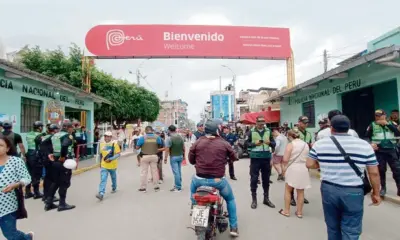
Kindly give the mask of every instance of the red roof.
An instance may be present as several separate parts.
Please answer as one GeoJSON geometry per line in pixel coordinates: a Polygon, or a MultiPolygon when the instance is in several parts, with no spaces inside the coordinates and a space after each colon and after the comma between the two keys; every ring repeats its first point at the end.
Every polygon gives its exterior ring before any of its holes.
{"type": "Polygon", "coordinates": [[[256,124],[256,118],[261,115],[262,116],[265,118],[266,123],[275,123],[280,121],[280,111],[259,111],[261,112],[256,112],[248,113],[241,115],[240,120],[241,123],[246,124],[256,124]]]}

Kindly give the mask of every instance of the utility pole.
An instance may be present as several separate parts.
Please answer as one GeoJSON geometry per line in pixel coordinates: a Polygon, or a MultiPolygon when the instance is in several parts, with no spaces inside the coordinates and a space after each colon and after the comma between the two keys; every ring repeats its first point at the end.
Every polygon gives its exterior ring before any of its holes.
{"type": "Polygon", "coordinates": [[[328,62],[327,51],[325,48],[323,55],[324,70],[324,72],[327,72],[328,68],[328,62]]]}
{"type": "Polygon", "coordinates": [[[234,105],[233,103],[234,111],[233,117],[234,117],[233,121],[236,122],[237,120],[237,111],[236,107],[237,109],[236,94],[236,74],[234,74],[233,77],[233,93],[234,91],[233,97],[234,105]]]}
{"type": "Polygon", "coordinates": [[[136,72],[137,80],[137,85],[140,86],[140,77],[141,79],[140,71],[138,68],[136,72]]]}
{"type": "Polygon", "coordinates": [[[220,75],[219,79],[219,83],[220,95],[220,117],[223,119],[224,116],[222,108],[222,79],[220,75]]]}

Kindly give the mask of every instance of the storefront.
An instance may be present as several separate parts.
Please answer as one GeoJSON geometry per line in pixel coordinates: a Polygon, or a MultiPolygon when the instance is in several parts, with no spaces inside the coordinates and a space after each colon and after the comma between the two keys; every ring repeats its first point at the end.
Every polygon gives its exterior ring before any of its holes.
{"type": "Polygon", "coordinates": [[[281,92],[278,96],[271,97],[266,101],[273,102],[280,101],[281,113],[281,122],[288,122],[293,126],[297,121],[299,116],[304,115],[308,116],[310,120],[309,128],[313,133],[319,129],[318,120],[326,116],[329,111],[335,109],[339,109],[351,119],[352,126],[360,136],[363,136],[368,125],[374,118],[374,110],[378,108],[384,109],[389,115],[392,110],[399,110],[400,76],[400,29],[396,29],[368,43],[368,49],[339,64],[338,67],[285,91],[281,92]]]}
{"type": "MultiPolygon", "coordinates": [[[[55,79],[48,77],[26,69],[11,63],[4,60],[0,60],[0,121],[9,120],[13,123],[13,131],[23,135],[25,141],[24,135],[31,130],[34,122],[39,120],[45,123],[52,123],[61,124],[64,119],[74,119],[81,120],[81,115],[86,115],[85,120],[80,124],[86,126],[87,130],[93,130],[94,126],[94,103],[100,103],[111,104],[108,100],[82,90],[55,79]],[[86,111],[86,114],[81,113],[86,111]]],[[[88,142],[93,142],[93,136],[92,131],[88,136],[88,142]]]]}

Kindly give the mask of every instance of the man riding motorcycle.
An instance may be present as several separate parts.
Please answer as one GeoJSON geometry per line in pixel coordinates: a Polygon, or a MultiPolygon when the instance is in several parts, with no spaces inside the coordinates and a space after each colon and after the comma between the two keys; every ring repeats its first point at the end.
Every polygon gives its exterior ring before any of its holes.
{"type": "Polygon", "coordinates": [[[191,148],[189,154],[189,162],[193,165],[195,165],[196,170],[196,174],[193,176],[191,184],[191,199],[193,204],[196,204],[193,196],[196,192],[197,188],[201,186],[209,186],[218,189],[221,195],[227,203],[227,209],[229,214],[230,232],[231,236],[236,237],[239,235],[238,230],[236,208],[235,200],[232,189],[225,177],[225,167],[228,162],[237,160],[236,155],[229,143],[219,136],[219,122],[215,120],[208,120],[205,124],[205,136],[198,139],[191,148]]]}

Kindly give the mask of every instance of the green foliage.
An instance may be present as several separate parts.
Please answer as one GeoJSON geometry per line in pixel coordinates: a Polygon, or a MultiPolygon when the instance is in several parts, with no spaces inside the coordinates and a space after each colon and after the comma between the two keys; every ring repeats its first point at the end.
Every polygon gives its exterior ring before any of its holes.
{"type": "MultiPolygon", "coordinates": [[[[123,122],[136,122],[139,118],[142,121],[152,121],[156,120],[160,109],[159,100],[156,94],[125,80],[115,78],[111,75],[104,72],[98,69],[95,66],[91,68],[91,92],[107,99],[113,103],[111,106],[106,104],[95,105],[95,121],[105,121],[116,120],[119,125],[123,122]]],[[[72,44],[67,55],[60,49],[43,51],[37,46],[31,48],[27,46],[22,50],[21,58],[20,62],[25,65],[28,69],[56,78],[71,85],[80,88],[84,87],[81,81],[85,75],[82,71],[82,51],[76,44],[72,44]]]]}

